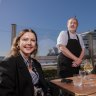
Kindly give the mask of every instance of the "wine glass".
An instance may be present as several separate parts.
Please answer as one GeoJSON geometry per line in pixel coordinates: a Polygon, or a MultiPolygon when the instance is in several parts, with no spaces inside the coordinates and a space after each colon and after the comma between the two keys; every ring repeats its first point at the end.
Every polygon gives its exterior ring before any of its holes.
{"type": "Polygon", "coordinates": [[[80,67],[79,74],[82,78],[82,80],[85,79],[86,75],[86,71],[84,69],[84,62],[80,64],[80,67]]]}
{"type": "MultiPolygon", "coordinates": [[[[93,69],[93,67],[92,63],[90,63],[87,59],[86,62],[84,65],[84,71],[86,71],[88,75],[90,74],[93,69]]],[[[89,78],[88,77],[88,79],[89,79],[89,78]]]]}
{"type": "Polygon", "coordinates": [[[80,70],[84,71],[84,63],[83,63],[81,64],[80,65],[80,70]]]}
{"type": "Polygon", "coordinates": [[[87,60],[85,64],[84,65],[84,69],[89,75],[93,69],[93,67],[91,63],[87,60]]]}

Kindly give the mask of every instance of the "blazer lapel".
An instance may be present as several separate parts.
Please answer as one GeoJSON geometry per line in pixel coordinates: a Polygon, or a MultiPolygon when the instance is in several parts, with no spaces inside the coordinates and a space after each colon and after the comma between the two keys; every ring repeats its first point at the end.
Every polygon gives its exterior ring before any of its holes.
{"type": "Polygon", "coordinates": [[[20,75],[21,74],[28,80],[32,82],[32,79],[29,72],[27,67],[24,61],[24,60],[21,55],[20,55],[15,58],[17,58],[17,62],[16,60],[17,64],[18,68],[17,66],[18,70],[17,68],[19,74],[20,71],[20,75]]]}

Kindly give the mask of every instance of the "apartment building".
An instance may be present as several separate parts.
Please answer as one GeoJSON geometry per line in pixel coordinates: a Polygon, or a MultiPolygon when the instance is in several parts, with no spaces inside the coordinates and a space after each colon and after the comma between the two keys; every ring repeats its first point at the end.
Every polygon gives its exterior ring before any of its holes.
{"type": "Polygon", "coordinates": [[[94,31],[84,32],[79,35],[82,35],[84,41],[85,47],[86,48],[85,51],[85,55],[90,57],[95,65],[96,65],[96,30],[92,30],[94,31]]]}

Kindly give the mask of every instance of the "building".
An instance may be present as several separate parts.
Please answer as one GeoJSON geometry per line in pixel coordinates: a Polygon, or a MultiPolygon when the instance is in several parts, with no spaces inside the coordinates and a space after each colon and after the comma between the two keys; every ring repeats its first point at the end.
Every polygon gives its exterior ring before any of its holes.
{"type": "Polygon", "coordinates": [[[4,56],[0,56],[0,63],[4,58],[4,56]]]}
{"type": "Polygon", "coordinates": [[[84,41],[85,47],[86,48],[85,55],[89,56],[89,57],[94,60],[91,61],[96,62],[96,58],[95,60],[96,56],[96,30],[92,30],[94,31],[84,32],[79,35],[82,35],[84,41]]]}
{"type": "MultiPolygon", "coordinates": [[[[90,50],[90,47],[92,47],[94,55],[96,54],[96,30],[92,31],[86,32],[81,33],[82,36],[84,41],[85,46],[87,50],[90,50]]],[[[89,52],[85,53],[88,54],[88,53],[89,52]]]]}

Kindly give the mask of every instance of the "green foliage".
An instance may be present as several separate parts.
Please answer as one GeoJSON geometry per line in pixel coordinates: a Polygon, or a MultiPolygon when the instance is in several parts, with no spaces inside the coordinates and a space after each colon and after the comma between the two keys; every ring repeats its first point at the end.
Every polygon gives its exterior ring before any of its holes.
{"type": "Polygon", "coordinates": [[[44,71],[44,75],[46,79],[52,79],[57,77],[57,70],[55,69],[45,69],[47,70],[42,70],[44,71]]]}
{"type": "MultiPolygon", "coordinates": [[[[50,82],[50,80],[57,78],[57,69],[43,69],[45,77],[45,79],[49,82],[50,82]]],[[[52,92],[52,96],[59,96],[59,91],[58,87],[53,84],[52,83],[48,83],[50,87],[52,92]]]]}

